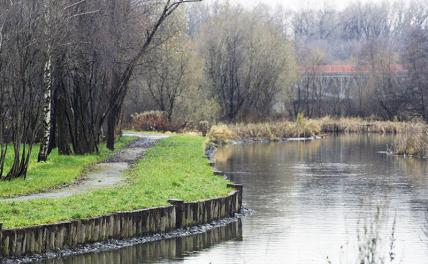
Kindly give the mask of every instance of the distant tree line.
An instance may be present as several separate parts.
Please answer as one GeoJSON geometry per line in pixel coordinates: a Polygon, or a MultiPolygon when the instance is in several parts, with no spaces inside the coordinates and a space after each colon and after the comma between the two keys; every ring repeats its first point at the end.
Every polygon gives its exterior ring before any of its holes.
{"type": "MultiPolygon", "coordinates": [[[[295,12],[291,17],[290,21],[299,65],[307,67],[329,64],[347,64],[366,69],[367,73],[356,77],[352,92],[348,97],[340,100],[341,107],[329,110],[327,106],[338,103],[331,100],[325,99],[325,84],[322,79],[315,75],[307,78],[305,87],[310,91],[297,99],[303,107],[305,114],[309,116],[330,115],[342,115],[367,117],[372,116],[385,119],[407,119],[417,117],[428,120],[426,109],[426,97],[428,93],[428,84],[426,80],[426,65],[427,61],[426,52],[428,48],[426,40],[428,27],[428,5],[426,1],[400,1],[358,2],[351,3],[342,10],[336,10],[328,7],[318,10],[306,10],[295,12]],[[398,78],[393,66],[398,64],[402,65],[408,73],[398,78]],[[324,97],[324,103],[321,109],[316,111],[307,110],[324,97]]],[[[297,93],[303,88],[295,85],[293,93],[297,93]]]]}
{"type": "MultiPolygon", "coordinates": [[[[350,3],[342,10],[327,6],[320,9],[306,9],[294,11],[281,8],[273,9],[262,4],[251,9],[221,1],[213,4],[199,4],[189,5],[184,15],[186,21],[179,30],[186,47],[186,71],[172,111],[159,104],[159,96],[153,93],[153,87],[163,87],[165,83],[154,84],[152,78],[150,83],[142,76],[134,82],[126,100],[125,117],[133,113],[156,109],[169,112],[170,119],[197,122],[201,120],[230,122],[287,118],[296,118],[300,112],[309,117],[336,116],[356,116],[368,118],[409,120],[415,118],[428,120],[426,99],[428,94],[427,67],[428,5],[426,1],[398,1],[368,2],[357,1],[350,3]],[[358,69],[351,80],[337,79],[336,83],[329,81],[316,71],[305,72],[301,69],[314,69],[324,65],[349,65],[358,69]],[[335,91],[333,85],[346,87],[346,91],[335,91]]],[[[155,67],[152,63],[148,62],[148,67],[155,67]]]]}

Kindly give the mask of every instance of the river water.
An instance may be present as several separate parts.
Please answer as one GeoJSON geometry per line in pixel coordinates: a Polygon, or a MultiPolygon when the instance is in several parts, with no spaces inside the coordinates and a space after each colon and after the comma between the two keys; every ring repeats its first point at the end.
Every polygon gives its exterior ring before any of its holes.
{"type": "Polygon", "coordinates": [[[253,214],[235,223],[213,230],[206,234],[136,246],[119,250],[48,261],[43,263],[84,263],[88,264],[109,263],[243,263],[355,263],[363,254],[359,253],[358,246],[363,248],[376,237],[375,257],[389,263],[428,264],[428,240],[424,233],[428,223],[428,162],[381,154],[392,141],[392,137],[367,135],[330,137],[321,141],[242,145],[230,145],[218,150],[216,157],[216,166],[232,178],[235,182],[244,184],[244,202],[246,207],[255,210],[253,214]]]}

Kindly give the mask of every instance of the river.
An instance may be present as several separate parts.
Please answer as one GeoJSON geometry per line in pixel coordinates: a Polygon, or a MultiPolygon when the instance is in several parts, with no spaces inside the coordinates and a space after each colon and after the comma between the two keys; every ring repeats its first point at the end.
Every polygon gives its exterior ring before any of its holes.
{"type": "Polygon", "coordinates": [[[383,258],[386,263],[428,264],[428,240],[424,233],[428,223],[428,162],[400,157],[390,156],[382,153],[392,141],[393,137],[373,135],[329,137],[323,140],[307,142],[292,142],[268,144],[230,145],[219,149],[216,156],[216,167],[225,172],[235,182],[244,184],[244,206],[253,210],[253,214],[237,222],[211,231],[205,234],[142,245],[119,250],[46,261],[42,263],[84,263],[88,264],[111,263],[210,263],[214,264],[255,263],[347,263],[356,263],[359,256],[358,245],[364,248],[373,237],[378,237],[376,258],[383,258]],[[363,230],[369,230],[367,235],[363,230]]]}

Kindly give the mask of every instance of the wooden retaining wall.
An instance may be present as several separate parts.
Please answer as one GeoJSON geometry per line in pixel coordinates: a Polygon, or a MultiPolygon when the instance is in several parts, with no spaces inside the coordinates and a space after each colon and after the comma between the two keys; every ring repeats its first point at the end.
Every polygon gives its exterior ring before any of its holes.
{"type": "Polygon", "coordinates": [[[196,202],[188,203],[178,200],[170,200],[171,206],[147,209],[129,212],[121,212],[84,220],[77,220],[49,225],[43,225],[19,229],[2,229],[0,223],[0,258],[5,257],[18,257],[26,255],[41,254],[45,252],[75,247],[79,245],[88,244],[113,239],[125,239],[135,237],[167,232],[175,229],[204,224],[216,220],[232,216],[236,213],[240,211],[242,204],[242,185],[229,185],[237,189],[227,197],[196,202]]]}
{"type": "Polygon", "coordinates": [[[193,252],[202,250],[208,248],[224,241],[235,240],[242,239],[242,222],[238,220],[227,225],[212,229],[200,234],[163,240],[152,243],[147,243],[112,251],[102,251],[94,253],[71,256],[64,259],[58,259],[54,258],[43,261],[44,264],[126,264],[135,263],[137,259],[139,263],[152,263],[160,259],[181,259],[186,252],[193,252]]]}

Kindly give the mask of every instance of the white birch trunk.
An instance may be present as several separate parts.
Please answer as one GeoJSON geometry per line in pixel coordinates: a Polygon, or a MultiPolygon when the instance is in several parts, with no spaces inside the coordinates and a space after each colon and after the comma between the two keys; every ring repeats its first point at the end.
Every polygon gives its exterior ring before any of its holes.
{"type": "Polygon", "coordinates": [[[42,125],[43,131],[43,135],[42,139],[40,143],[40,149],[38,159],[39,162],[46,161],[48,156],[50,135],[51,127],[51,113],[52,107],[51,103],[52,91],[52,58],[50,52],[50,48],[48,48],[48,53],[44,68],[44,97],[43,116],[42,125]]]}
{"type": "Polygon", "coordinates": [[[46,8],[44,17],[45,21],[45,35],[47,43],[46,60],[44,67],[44,74],[43,78],[44,92],[43,118],[42,123],[43,135],[42,139],[40,143],[40,148],[38,157],[38,161],[41,162],[47,161],[50,141],[51,123],[51,116],[52,104],[51,100],[52,94],[52,64],[51,37],[51,33],[49,29],[51,20],[50,13],[50,0],[45,3],[46,8]]]}

